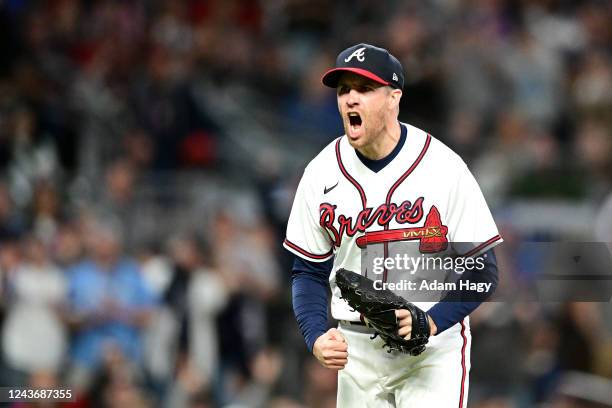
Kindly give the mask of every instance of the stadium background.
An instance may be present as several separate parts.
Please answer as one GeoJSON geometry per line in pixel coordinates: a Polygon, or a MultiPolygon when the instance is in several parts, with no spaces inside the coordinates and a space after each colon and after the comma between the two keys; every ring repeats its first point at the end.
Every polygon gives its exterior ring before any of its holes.
{"type": "MultiPolygon", "coordinates": [[[[321,368],[307,353],[291,313],[290,258],[280,245],[300,170],[316,151],[342,132],[333,91],[320,86],[320,76],[345,46],[364,41],[389,48],[403,62],[407,80],[399,118],[427,130],[459,152],[476,176],[507,242],[499,250],[502,293],[518,296],[528,279],[516,244],[525,239],[612,241],[612,3],[604,1],[439,0],[407,2],[304,0],[238,1],[2,0],[0,10],[0,385],[69,385],[78,391],[79,406],[264,407],[335,407],[335,373],[321,368]],[[119,279],[97,280],[96,265],[112,265],[119,279]]],[[[517,302],[485,304],[472,315],[473,339],[470,407],[598,407],[612,404],[612,310],[609,303],[544,304],[517,302]]]]}

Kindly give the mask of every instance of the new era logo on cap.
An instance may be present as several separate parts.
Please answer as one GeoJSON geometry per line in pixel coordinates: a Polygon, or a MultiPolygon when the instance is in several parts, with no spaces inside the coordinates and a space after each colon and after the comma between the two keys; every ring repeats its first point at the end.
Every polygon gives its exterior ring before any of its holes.
{"type": "Polygon", "coordinates": [[[323,76],[322,81],[326,86],[335,88],[342,73],[348,71],[361,75],[379,83],[390,86],[395,88],[402,89],[404,84],[404,77],[402,65],[398,60],[385,49],[362,43],[348,48],[341,52],[336,59],[336,67],[330,70],[323,76]]]}

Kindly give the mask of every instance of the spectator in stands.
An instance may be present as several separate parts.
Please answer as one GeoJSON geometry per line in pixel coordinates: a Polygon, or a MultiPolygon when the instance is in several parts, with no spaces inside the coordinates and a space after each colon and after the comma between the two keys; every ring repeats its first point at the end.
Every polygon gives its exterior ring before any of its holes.
{"type": "MultiPolygon", "coordinates": [[[[163,306],[159,309],[147,338],[147,363],[155,378],[166,383],[170,382],[174,376],[192,378],[197,385],[193,387],[195,392],[205,389],[209,389],[215,380],[218,370],[218,342],[215,319],[227,300],[227,289],[224,279],[217,270],[212,267],[210,255],[206,253],[199,240],[191,235],[173,237],[169,243],[172,265],[170,278],[163,288],[160,295],[163,300],[163,306]]],[[[173,387],[172,398],[181,398],[177,395],[186,391],[180,382],[173,387]]]]}
{"type": "Polygon", "coordinates": [[[10,195],[9,189],[6,183],[0,180],[0,241],[10,240],[16,238],[24,232],[26,228],[24,217],[22,215],[15,207],[12,199],[10,195]]]}
{"type": "Polygon", "coordinates": [[[64,360],[67,343],[67,334],[59,314],[66,300],[67,283],[63,273],[50,259],[47,249],[40,240],[34,237],[29,237],[24,242],[23,247],[24,259],[15,269],[7,281],[10,308],[4,325],[2,343],[6,361],[10,367],[26,377],[31,373],[41,370],[57,372],[64,360]]]}
{"type": "Polygon", "coordinates": [[[77,373],[83,372],[87,374],[99,367],[109,352],[118,352],[127,360],[133,363],[140,363],[142,355],[141,333],[148,322],[156,302],[150,290],[146,285],[136,262],[123,255],[119,231],[115,225],[107,221],[96,220],[87,224],[85,237],[87,246],[87,257],[69,271],[69,293],[70,321],[74,330],[74,334],[71,355],[77,373]]]}
{"type": "Polygon", "coordinates": [[[30,217],[32,221],[31,228],[36,236],[48,245],[54,240],[60,226],[62,213],[67,208],[62,208],[60,204],[61,200],[56,185],[47,180],[41,180],[35,184],[34,188],[31,212],[30,217]]]}

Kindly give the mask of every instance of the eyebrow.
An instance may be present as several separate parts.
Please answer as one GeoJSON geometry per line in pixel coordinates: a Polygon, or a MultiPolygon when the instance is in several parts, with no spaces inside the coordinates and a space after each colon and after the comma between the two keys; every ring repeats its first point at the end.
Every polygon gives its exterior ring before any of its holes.
{"type": "Polygon", "coordinates": [[[357,80],[355,81],[350,81],[344,82],[340,81],[338,84],[338,87],[345,86],[371,86],[375,88],[378,88],[384,86],[374,81],[364,80],[357,80]]]}

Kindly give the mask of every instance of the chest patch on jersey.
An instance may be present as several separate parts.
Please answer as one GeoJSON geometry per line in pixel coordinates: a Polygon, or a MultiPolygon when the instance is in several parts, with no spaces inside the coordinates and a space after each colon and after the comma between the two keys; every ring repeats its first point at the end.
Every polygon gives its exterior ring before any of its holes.
{"type": "Polygon", "coordinates": [[[368,244],[372,244],[388,242],[402,241],[419,240],[419,251],[422,253],[434,253],[446,250],[448,246],[448,227],[442,224],[439,212],[435,206],[432,206],[425,221],[423,227],[418,227],[377,231],[368,233],[356,239],[357,245],[361,248],[365,248],[368,244]]]}

